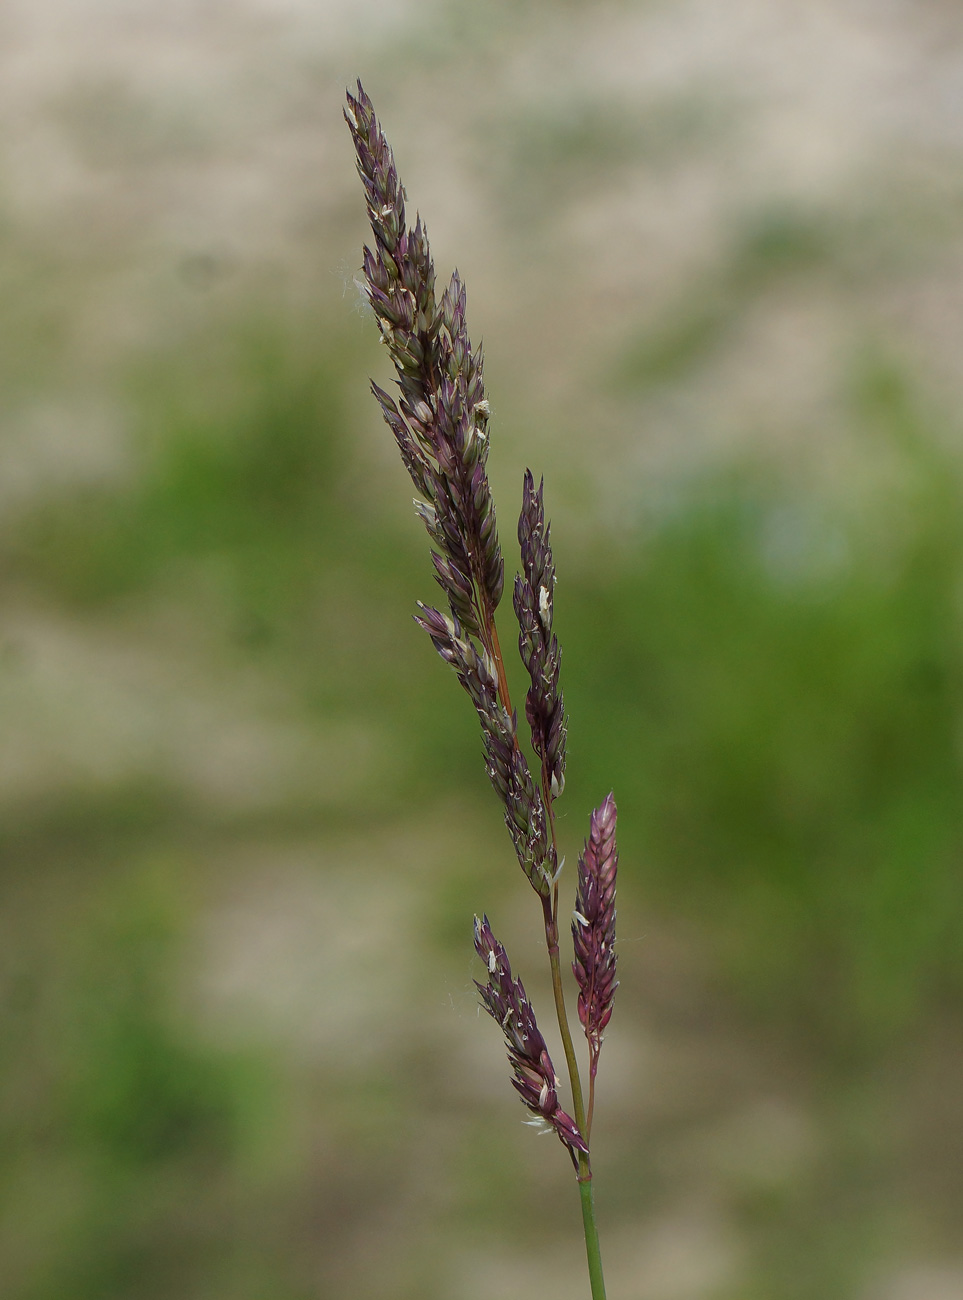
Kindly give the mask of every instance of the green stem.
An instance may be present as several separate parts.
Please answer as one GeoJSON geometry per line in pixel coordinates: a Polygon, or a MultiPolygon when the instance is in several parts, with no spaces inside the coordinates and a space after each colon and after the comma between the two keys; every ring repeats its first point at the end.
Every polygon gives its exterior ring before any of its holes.
{"type": "Polygon", "coordinates": [[[592,1300],[605,1300],[606,1296],[595,1213],[591,1174],[588,1158],[580,1155],[579,1168],[579,1186],[588,1269],[590,1280],[592,1300]],[[583,1161],[586,1167],[586,1175],[583,1179],[582,1170],[583,1161]]]}
{"type": "Polygon", "coordinates": [[[542,898],[547,948],[550,962],[554,998],[558,1023],[571,1084],[576,1124],[583,1135],[585,1128],[585,1113],[579,1071],[565,1005],[561,973],[557,923],[552,915],[551,899],[542,898]]]}

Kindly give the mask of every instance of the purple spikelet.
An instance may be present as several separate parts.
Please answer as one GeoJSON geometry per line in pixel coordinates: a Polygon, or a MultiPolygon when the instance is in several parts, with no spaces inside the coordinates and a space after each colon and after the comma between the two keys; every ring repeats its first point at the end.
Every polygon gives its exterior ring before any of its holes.
{"type": "Polygon", "coordinates": [[[486,985],[475,981],[483,1005],[504,1032],[513,1076],[512,1083],[525,1105],[537,1119],[551,1126],[570,1153],[577,1168],[577,1152],[587,1153],[588,1149],[574,1121],[559,1105],[557,1093],[558,1080],[544,1040],[537,1026],[533,1010],[520,979],[513,978],[505,948],[494,938],[486,915],[481,921],[475,916],[474,939],[476,951],[487,967],[488,977],[486,985]]]}
{"type": "Polygon", "coordinates": [[[578,1013],[589,1044],[591,1070],[594,1077],[604,1029],[611,1018],[616,987],[615,908],[617,864],[616,829],[617,808],[613,797],[610,793],[591,817],[589,839],[579,859],[576,905],[572,926],[575,955],[573,970],[579,986],[578,1013]]]}
{"type": "Polygon", "coordinates": [[[556,576],[550,541],[550,525],[545,524],[543,504],[543,480],[535,490],[532,472],[526,469],[523,488],[523,501],[518,528],[523,574],[516,576],[513,601],[520,628],[519,645],[521,657],[530,675],[531,685],[526,697],[526,716],[530,726],[533,746],[542,761],[545,782],[552,799],[557,798],[564,786],[565,752],[567,727],[562,696],[559,688],[560,650],[553,632],[553,601],[556,576]]]}
{"type": "Polygon", "coordinates": [[[404,192],[392,154],[370,100],[359,82],[357,97],[348,93],[345,115],[354,142],[375,248],[364,247],[364,288],[395,369],[401,396],[397,402],[375,383],[371,385],[419,496],[416,508],[429,533],[436,576],[456,617],[469,635],[485,639],[485,631],[503,594],[504,570],[487,472],[489,405],[484,392],[482,349],[472,350],[467,330],[465,290],[456,270],[438,303],[435,294],[435,273],[426,231],[418,216],[414,228],[407,227],[404,192]]]}
{"type": "Polygon", "coordinates": [[[516,719],[500,703],[494,664],[486,651],[478,648],[465,634],[457,620],[419,603],[420,613],[415,620],[428,634],[442,659],[453,668],[475,707],[481,724],[487,771],[492,784],[505,808],[505,819],[520,865],[537,893],[544,899],[549,898],[556,868],[556,861],[542,798],[525,759],[516,742],[516,719]]]}

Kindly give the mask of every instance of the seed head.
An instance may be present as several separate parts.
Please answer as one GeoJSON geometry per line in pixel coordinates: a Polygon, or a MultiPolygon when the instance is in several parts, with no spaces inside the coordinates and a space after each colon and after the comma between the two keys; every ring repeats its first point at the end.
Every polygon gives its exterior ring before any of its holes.
{"type": "Polygon", "coordinates": [[[465,289],[456,270],[438,303],[435,294],[435,273],[426,231],[418,216],[414,228],[407,226],[404,192],[391,151],[370,100],[359,81],[357,96],[348,93],[345,115],[355,146],[359,173],[364,186],[374,246],[363,250],[364,289],[396,371],[400,397],[397,402],[375,384],[373,389],[419,496],[433,505],[436,516],[425,519],[435,552],[435,573],[453,612],[470,635],[478,636],[502,598],[504,575],[494,510],[486,472],[488,404],[484,391],[482,349],[472,349],[467,329],[465,289]]]}
{"type": "Polygon", "coordinates": [[[495,666],[489,654],[468,637],[458,619],[419,603],[420,614],[414,619],[428,634],[442,659],[452,667],[473,703],[481,723],[486,766],[490,780],[505,809],[505,819],[520,865],[537,893],[545,899],[549,896],[555,873],[555,855],[542,798],[525,758],[517,745],[516,718],[505,709],[500,700],[495,666]]]}
{"type": "Polygon", "coordinates": [[[526,700],[526,716],[531,729],[533,747],[541,759],[552,798],[556,798],[564,787],[565,750],[567,726],[559,683],[561,655],[557,640],[553,633],[553,598],[556,579],[550,540],[550,525],[545,524],[543,504],[543,480],[536,489],[531,471],[526,470],[523,488],[523,502],[518,527],[523,573],[516,577],[513,602],[520,629],[519,650],[532,682],[526,700]]]}
{"type": "Polygon", "coordinates": [[[474,941],[476,950],[488,970],[487,984],[475,982],[484,1007],[503,1030],[513,1073],[512,1083],[525,1105],[537,1119],[549,1123],[569,1151],[577,1168],[577,1152],[587,1153],[588,1149],[574,1121],[559,1105],[557,1094],[558,1081],[544,1040],[537,1026],[533,1010],[520,979],[514,978],[505,949],[493,936],[487,916],[480,921],[476,916],[474,922],[474,941]]]}
{"type": "Polygon", "coordinates": [[[601,1044],[603,1032],[611,1017],[616,988],[615,905],[617,864],[616,829],[617,808],[613,797],[610,793],[591,817],[589,839],[579,859],[576,903],[572,925],[575,956],[573,971],[579,985],[578,1014],[588,1040],[593,1074],[601,1044]]]}

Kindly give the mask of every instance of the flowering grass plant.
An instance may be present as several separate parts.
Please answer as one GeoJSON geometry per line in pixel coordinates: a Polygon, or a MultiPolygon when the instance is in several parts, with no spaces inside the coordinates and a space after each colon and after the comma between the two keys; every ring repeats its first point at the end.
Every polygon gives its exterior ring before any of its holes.
{"type": "Polygon", "coordinates": [[[472,348],[466,328],[466,292],[456,270],[439,300],[426,230],[419,217],[407,225],[404,190],[372,103],[359,82],[356,96],[348,92],[345,116],[354,142],[373,235],[373,247],[364,249],[364,289],[397,375],[398,397],[371,383],[417,493],[415,508],[430,535],[432,564],[447,610],[419,603],[416,621],[457,676],[478,713],[488,775],[501,803],[517,859],[541,906],[557,1016],[571,1089],[571,1113],[562,1108],[560,1082],[524,988],[486,917],[474,920],[474,944],[487,978],[476,983],[482,1003],[504,1032],[515,1088],[537,1127],[554,1131],[571,1157],[580,1194],[592,1300],[605,1295],[592,1188],[591,1138],[598,1059],[615,992],[616,805],[611,793],[592,814],[588,839],[579,857],[572,927],[578,1017],[588,1044],[588,1093],[585,1097],[566,1010],[559,943],[559,884],[563,861],[558,852],[555,805],[564,790],[567,726],[560,684],[560,649],[553,631],[555,571],[542,487],[526,470],[518,529],[522,569],[512,589],[520,655],[531,681],[524,706],[536,763],[533,772],[520,743],[495,617],[504,589],[504,567],[487,473],[490,407],[484,391],[482,350],[472,348]]]}

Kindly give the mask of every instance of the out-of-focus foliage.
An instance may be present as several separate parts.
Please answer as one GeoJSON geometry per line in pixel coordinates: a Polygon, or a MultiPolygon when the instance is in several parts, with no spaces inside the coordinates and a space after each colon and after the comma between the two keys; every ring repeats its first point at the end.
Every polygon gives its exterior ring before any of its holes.
{"type": "MultiPolygon", "coordinates": [[[[76,793],[24,810],[5,832],[9,942],[4,1078],[7,1169],[6,1293],[26,1300],[126,1296],[307,1296],[312,1292],[305,1215],[333,1215],[340,1195],[316,1197],[299,1144],[312,1141],[302,1079],[258,1048],[230,1050],[205,1042],[175,982],[178,949],[200,909],[209,863],[252,837],[315,837],[394,820],[406,807],[429,833],[439,798],[464,800],[492,823],[487,856],[499,850],[497,809],[487,797],[470,713],[406,620],[414,595],[431,595],[416,522],[381,510],[379,480],[346,436],[347,389],[363,382],[355,358],[319,350],[314,356],[262,324],[134,377],[129,389],[140,427],[138,472],[122,485],[65,491],[11,517],[4,540],[8,580],[88,620],[129,618],[174,604],[212,659],[284,681],[308,719],[350,718],[376,736],[376,786],[362,780],[334,806],[299,795],[267,812],[211,812],[184,787],[158,781],[76,793]],[[47,880],[38,897],[25,876],[27,861],[47,880]]],[[[635,929],[652,906],[695,927],[731,993],[764,1022],[795,1028],[827,1065],[877,1059],[961,994],[960,773],[960,468],[900,367],[877,357],[855,367],[849,404],[854,436],[880,470],[855,496],[801,490],[772,466],[744,463],[679,486],[626,529],[569,554],[564,517],[557,518],[558,606],[572,749],[563,834],[578,843],[580,813],[612,786],[619,795],[622,861],[620,918],[635,929]]],[[[851,1284],[819,1212],[798,1188],[784,1201],[746,1200],[745,1219],[768,1295],[806,1295],[851,1284]],[[779,1288],[794,1251],[808,1261],[798,1291],[779,1288]]],[[[342,1138],[325,1158],[366,1205],[374,1168],[396,1160],[411,1097],[399,1083],[339,1079],[321,1072],[326,1117],[337,1116],[342,1138]]],[[[473,898],[498,904],[511,882],[451,859],[434,876],[422,920],[444,952],[462,953],[473,898]]],[[[500,1162],[472,1153],[472,1118],[461,1111],[451,1174],[460,1190],[447,1210],[453,1224],[487,1223],[500,1196],[510,1217],[524,1191],[504,1191],[500,1162]]],[[[429,1097],[435,1085],[412,1006],[409,1044],[394,1056],[429,1097]]],[[[613,1182],[631,1206],[634,1172],[613,1158],[613,1182]]],[[[840,1211],[857,1237],[876,1220],[840,1211]]],[[[431,1288],[414,1257],[409,1276],[431,1288]]],[[[842,1120],[842,1151],[855,1139],[842,1120]]]]}
{"type": "Polygon", "coordinates": [[[902,1028],[925,1007],[961,993],[963,912],[960,719],[963,678],[961,468],[922,413],[901,370],[878,359],[855,378],[851,410],[869,454],[883,460],[885,480],[865,499],[823,500],[757,469],[698,484],[654,530],[615,556],[597,555],[594,577],[582,568],[580,598],[566,631],[570,670],[577,660],[576,722],[593,784],[605,783],[605,764],[617,763],[626,835],[633,838],[647,888],[656,887],[663,903],[709,917],[724,960],[750,998],[778,1017],[803,1016],[843,1045],[902,1028]]]}
{"type": "MultiPolygon", "coordinates": [[[[863,364],[853,382],[852,416],[869,453],[884,461],[884,481],[858,500],[821,499],[756,466],[736,467],[676,490],[672,509],[577,557],[565,577],[560,605],[574,746],[571,803],[591,801],[604,785],[619,790],[630,882],[671,909],[713,919],[714,942],[746,994],[780,1016],[800,1016],[842,1041],[900,1028],[927,1003],[960,988],[963,891],[956,865],[961,846],[959,717],[962,676],[959,597],[963,539],[958,510],[962,471],[921,412],[899,367],[877,360],[863,364]]],[[[453,756],[473,790],[477,749],[469,718],[420,664],[418,638],[404,635],[409,591],[431,598],[414,523],[378,519],[344,430],[343,359],[310,360],[254,329],[222,354],[221,369],[194,366],[184,381],[135,388],[144,412],[144,471],[130,487],[70,494],[27,515],[7,543],[11,561],[30,581],[89,611],[173,594],[218,623],[228,655],[247,656],[296,682],[307,708],[364,718],[406,762],[389,771],[377,796],[365,787],[357,813],[370,817],[444,778],[454,790],[453,756]]],[[[555,528],[565,554],[564,519],[555,528]]]]}
{"type": "Polygon", "coordinates": [[[282,1255],[272,1229],[259,1215],[288,1178],[283,1079],[255,1054],[213,1051],[176,1010],[171,982],[189,885],[176,897],[177,859],[136,860],[128,852],[122,868],[77,860],[62,862],[50,844],[35,864],[47,872],[45,905],[40,916],[9,888],[4,930],[3,1107],[0,1117],[4,1145],[2,1265],[5,1293],[34,1300],[86,1300],[109,1295],[259,1295],[265,1293],[234,1275],[239,1271],[268,1278],[273,1294],[298,1297],[296,1264],[282,1255]],[[237,1248],[225,1255],[224,1246],[237,1234],[237,1248]]]}

